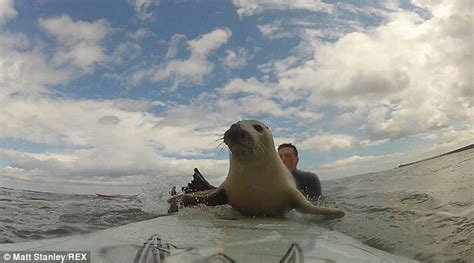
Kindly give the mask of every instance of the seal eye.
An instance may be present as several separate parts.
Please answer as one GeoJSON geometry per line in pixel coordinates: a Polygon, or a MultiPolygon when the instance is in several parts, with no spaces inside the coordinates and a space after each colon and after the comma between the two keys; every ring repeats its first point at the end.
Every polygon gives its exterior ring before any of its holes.
{"type": "Polygon", "coordinates": [[[261,126],[257,124],[253,125],[253,126],[255,129],[256,130],[260,133],[264,132],[263,131],[263,130],[262,126],[261,126]]]}

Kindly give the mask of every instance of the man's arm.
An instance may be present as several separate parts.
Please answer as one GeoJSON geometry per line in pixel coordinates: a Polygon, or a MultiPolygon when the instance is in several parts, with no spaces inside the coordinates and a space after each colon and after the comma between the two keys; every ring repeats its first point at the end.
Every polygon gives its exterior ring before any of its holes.
{"type": "Polygon", "coordinates": [[[316,193],[318,196],[318,198],[322,196],[322,189],[320,181],[317,175],[315,173],[314,177],[315,181],[315,185],[314,188],[316,192],[316,193]]]}
{"type": "Polygon", "coordinates": [[[305,187],[305,194],[308,200],[314,201],[318,200],[321,195],[322,197],[322,190],[320,181],[317,175],[313,173],[307,172],[305,176],[307,180],[306,181],[307,183],[305,187]]]}

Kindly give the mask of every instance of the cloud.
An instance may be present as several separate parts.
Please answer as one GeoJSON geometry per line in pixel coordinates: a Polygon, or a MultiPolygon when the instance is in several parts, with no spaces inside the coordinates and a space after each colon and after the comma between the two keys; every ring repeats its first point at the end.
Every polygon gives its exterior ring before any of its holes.
{"type": "MultiPolygon", "coordinates": [[[[171,119],[166,123],[164,118],[142,112],[128,111],[136,109],[131,101],[103,101],[81,100],[57,100],[44,97],[40,98],[15,97],[1,100],[0,119],[0,138],[23,140],[29,143],[38,143],[47,148],[58,149],[52,153],[45,151],[40,153],[6,150],[1,150],[0,154],[10,160],[7,166],[0,170],[7,178],[33,182],[41,182],[46,180],[66,182],[78,182],[87,183],[105,181],[126,183],[126,179],[141,178],[158,174],[171,177],[188,175],[197,164],[185,158],[168,157],[173,154],[192,154],[198,151],[216,152],[218,133],[223,132],[223,128],[217,128],[211,121],[206,129],[206,119],[202,122],[196,119],[188,125],[174,125],[171,119]]],[[[225,173],[227,160],[201,159],[198,164],[212,178],[216,178],[225,173]]],[[[166,118],[172,118],[175,116],[171,113],[166,118]]]]}
{"type": "Polygon", "coordinates": [[[423,139],[430,140],[440,146],[443,146],[443,150],[436,153],[438,154],[452,150],[454,149],[474,143],[474,130],[472,124],[468,123],[463,125],[462,127],[457,128],[450,127],[443,129],[436,130],[427,132],[421,136],[423,139]]]}
{"type": "Polygon", "coordinates": [[[173,35],[171,44],[165,57],[167,60],[163,63],[153,66],[152,69],[140,69],[135,71],[130,77],[129,82],[135,85],[148,78],[154,82],[170,81],[172,83],[172,90],[174,90],[182,84],[195,83],[202,83],[205,76],[209,75],[214,69],[214,64],[207,58],[214,52],[228,41],[232,34],[230,30],[226,28],[220,28],[205,34],[201,35],[196,38],[186,42],[186,47],[190,54],[187,59],[175,59],[178,53],[178,48],[185,38],[183,35],[173,35]]]}
{"type": "Polygon", "coordinates": [[[459,122],[463,123],[468,121],[474,103],[471,70],[474,66],[471,43],[472,31],[469,22],[472,17],[472,9],[467,8],[464,1],[444,3],[424,2],[433,12],[431,17],[423,18],[415,13],[401,11],[389,13],[386,23],[370,30],[350,33],[333,42],[325,41],[311,31],[303,31],[304,54],[295,54],[289,57],[292,63],[287,63],[285,67],[268,66],[276,75],[279,88],[283,89],[294,88],[302,94],[306,91],[310,94],[307,98],[307,108],[331,107],[344,110],[346,115],[337,117],[344,122],[349,121],[354,123],[359,118],[350,118],[345,109],[353,109],[359,116],[368,115],[362,127],[370,140],[396,139],[420,134],[433,129],[442,129],[459,122]],[[299,62],[294,56],[307,56],[307,50],[312,50],[312,58],[299,62]]]}
{"type": "Polygon", "coordinates": [[[226,67],[231,69],[235,69],[242,68],[246,66],[248,62],[247,61],[249,56],[247,51],[245,48],[241,48],[236,51],[232,50],[227,50],[226,53],[225,57],[221,58],[221,63],[226,67]]]}
{"type": "Polygon", "coordinates": [[[277,20],[270,23],[261,25],[257,25],[257,26],[259,30],[265,38],[267,38],[271,40],[285,38],[289,38],[295,36],[292,33],[284,30],[283,23],[281,20],[277,20]]]}
{"type": "Polygon", "coordinates": [[[114,115],[106,115],[108,116],[104,116],[98,119],[98,123],[104,125],[115,125],[119,123],[120,122],[119,118],[114,115]]]}
{"type": "MultiPolygon", "coordinates": [[[[241,17],[263,14],[255,19],[264,38],[273,40],[291,35],[299,44],[292,48],[286,58],[265,56],[254,76],[247,70],[235,70],[246,77],[237,77],[230,69],[245,69],[257,54],[250,46],[226,46],[233,34],[228,28],[217,28],[192,38],[178,33],[170,39],[167,52],[160,58],[152,57],[153,61],[141,60],[143,40],[154,33],[144,28],[127,33],[109,56],[105,45],[112,30],[108,20],[80,21],[67,16],[41,18],[38,23],[44,34],[14,33],[10,30],[0,34],[0,138],[42,145],[51,152],[34,153],[25,151],[0,150],[0,155],[8,160],[8,166],[0,168],[1,177],[32,182],[38,181],[83,184],[136,184],[147,176],[187,176],[197,164],[212,178],[221,178],[227,171],[226,149],[219,138],[232,122],[246,118],[261,119],[272,127],[277,140],[296,141],[302,149],[325,153],[389,143],[407,137],[415,137],[441,145],[446,148],[468,142],[472,137],[472,105],[474,101],[472,82],[472,11],[469,1],[435,1],[421,0],[412,2],[430,11],[429,15],[419,10],[402,11],[392,0],[365,10],[365,5],[359,8],[344,3],[328,4],[311,1],[280,2],[267,0],[263,1],[233,1],[241,17]],[[148,101],[127,99],[99,100],[51,98],[45,92],[54,92],[54,87],[89,73],[95,78],[94,69],[103,64],[126,67],[126,74],[110,73],[106,76],[139,86],[143,80],[174,87],[209,84],[208,91],[174,95],[148,101]],[[270,20],[269,14],[279,14],[289,10],[299,18],[270,20]],[[215,83],[212,74],[224,72],[232,77],[223,76],[215,83]],[[314,22],[314,12],[330,18],[314,22]],[[360,139],[346,132],[363,131],[360,139]],[[53,42],[43,36],[53,37],[53,42]]],[[[352,174],[356,171],[390,168],[396,165],[401,155],[364,156],[360,154],[320,166],[323,172],[352,174]]],[[[130,1],[138,18],[144,21],[153,18],[152,7],[158,5],[158,1],[130,1]]],[[[5,24],[16,16],[12,1],[0,1],[0,24],[5,24]]]]}
{"type": "Polygon", "coordinates": [[[321,169],[325,170],[336,169],[347,168],[347,166],[357,166],[362,164],[363,163],[370,163],[377,160],[386,159],[386,156],[361,156],[356,155],[343,159],[337,160],[333,162],[325,164],[320,166],[321,169]]]}
{"type": "Polygon", "coordinates": [[[152,79],[153,80],[158,82],[167,79],[173,78],[176,86],[180,83],[187,83],[194,82],[201,83],[204,77],[213,71],[214,65],[206,58],[214,51],[227,42],[231,35],[231,31],[227,29],[217,29],[209,33],[200,36],[187,42],[188,48],[191,54],[187,60],[178,60],[176,59],[168,61],[166,64],[153,74],[152,79]]]}
{"type": "Polygon", "coordinates": [[[323,114],[310,110],[308,110],[303,107],[298,107],[290,105],[297,96],[292,89],[281,89],[276,85],[272,83],[264,82],[258,80],[254,78],[244,79],[237,78],[229,81],[224,87],[217,89],[218,94],[223,96],[217,101],[216,105],[222,109],[218,111],[229,111],[229,109],[244,116],[257,116],[268,115],[279,118],[295,118],[302,121],[312,123],[322,118],[323,114]]]}
{"type": "Polygon", "coordinates": [[[135,13],[136,17],[144,21],[149,20],[153,18],[153,13],[149,10],[153,5],[157,6],[161,3],[160,2],[159,0],[129,0],[129,3],[133,6],[135,13]]]}
{"type": "Polygon", "coordinates": [[[206,57],[212,52],[221,46],[221,45],[226,43],[231,36],[231,31],[226,28],[221,29],[217,29],[209,33],[202,35],[195,39],[188,41],[189,48],[191,52],[191,56],[202,57],[206,57]]]}
{"type": "Polygon", "coordinates": [[[360,111],[356,112],[348,111],[350,112],[345,112],[338,115],[334,121],[333,120],[332,126],[336,128],[353,126],[357,124],[362,122],[364,120],[363,113],[365,113],[360,111]]]}
{"type": "Polygon", "coordinates": [[[95,64],[102,62],[107,58],[102,43],[110,30],[110,25],[106,20],[101,19],[94,22],[80,21],[74,21],[68,16],[64,16],[48,18],[39,20],[39,26],[49,34],[57,39],[61,45],[60,50],[55,55],[55,62],[59,65],[73,65],[85,72],[90,72],[95,64]]]}
{"type": "Polygon", "coordinates": [[[17,93],[27,94],[41,92],[47,92],[49,86],[57,85],[68,82],[72,77],[72,71],[67,68],[59,68],[49,61],[48,57],[36,48],[35,42],[30,41],[27,36],[21,33],[16,33],[0,32],[0,41],[3,45],[0,45],[0,87],[0,96],[17,93]]]}
{"type": "Polygon", "coordinates": [[[18,13],[15,9],[13,0],[0,0],[0,26],[7,22],[8,21],[14,18],[18,15],[18,13]]]}
{"type": "Polygon", "coordinates": [[[113,107],[124,111],[131,112],[144,112],[148,110],[149,108],[153,106],[153,103],[147,100],[143,100],[123,99],[116,99],[112,101],[112,105],[113,107]]]}
{"type": "Polygon", "coordinates": [[[289,1],[267,0],[233,0],[232,2],[236,6],[238,15],[241,17],[246,16],[252,16],[256,14],[261,13],[268,10],[306,10],[315,12],[318,11],[331,11],[331,5],[318,1],[303,0],[289,1]]]}
{"type": "Polygon", "coordinates": [[[185,35],[180,34],[176,34],[172,36],[171,42],[167,52],[165,56],[165,59],[169,60],[173,59],[177,56],[180,49],[183,45],[187,45],[187,39],[185,35]]]}
{"type": "Polygon", "coordinates": [[[109,25],[105,20],[99,20],[95,22],[72,21],[68,16],[57,17],[39,20],[40,27],[50,35],[58,40],[59,46],[55,49],[45,49],[43,41],[38,38],[30,39],[27,35],[20,33],[0,32],[0,54],[0,84],[2,88],[0,94],[6,95],[18,93],[23,94],[46,93],[51,91],[54,86],[67,83],[73,79],[85,73],[91,73],[94,66],[105,61],[107,57],[102,42],[108,33],[109,25]],[[47,53],[52,51],[52,55],[47,53]]]}
{"type": "Polygon", "coordinates": [[[320,135],[316,135],[312,137],[304,139],[299,141],[298,144],[301,149],[305,149],[310,150],[314,152],[328,152],[342,150],[347,150],[359,145],[357,141],[352,135],[346,134],[322,134],[320,135]]]}
{"type": "Polygon", "coordinates": [[[162,106],[166,104],[156,102],[124,99],[97,101],[91,100],[54,99],[36,96],[37,97],[0,97],[0,138],[11,138],[44,145],[54,148],[78,149],[75,154],[86,156],[91,155],[90,160],[109,158],[107,162],[130,163],[141,158],[145,162],[152,163],[164,156],[179,155],[183,156],[198,155],[206,155],[216,150],[219,143],[218,139],[230,124],[228,120],[235,121],[234,112],[229,111],[226,115],[222,115],[209,104],[208,97],[203,96],[193,104],[187,105],[169,106],[163,116],[156,116],[145,111],[149,108],[157,105],[162,106]]]}
{"type": "Polygon", "coordinates": [[[130,37],[135,40],[137,41],[141,40],[152,33],[151,32],[149,29],[145,28],[139,28],[141,29],[137,29],[135,32],[131,33],[130,32],[130,37]]]}
{"type": "MultiPolygon", "coordinates": [[[[142,53],[143,49],[141,45],[141,41],[152,34],[149,29],[141,28],[133,32],[127,32],[125,35],[125,39],[121,41],[118,45],[114,50],[110,58],[109,56],[108,61],[112,62],[109,64],[118,65],[123,65],[127,63],[130,63],[139,57],[142,53]]],[[[121,74],[107,73],[107,77],[119,80],[124,82],[124,78],[121,74]]]]}
{"type": "Polygon", "coordinates": [[[276,83],[270,82],[265,80],[261,81],[257,79],[252,77],[247,79],[237,78],[231,79],[225,86],[215,89],[218,93],[226,97],[258,96],[257,95],[268,99],[272,99],[279,102],[282,105],[290,103],[294,103],[295,101],[299,100],[306,95],[299,90],[293,87],[285,87],[276,83]]]}
{"type": "Polygon", "coordinates": [[[264,97],[271,97],[275,95],[276,89],[272,84],[264,83],[254,78],[246,79],[246,80],[239,78],[231,79],[224,87],[217,89],[217,92],[227,97],[242,94],[256,94],[260,95],[264,97]]]}
{"type": "Polygon", "coordinates": [[[369,113],[367,124],[363,126],[363,127],[371,139],[383,139],[388,138],[395,139],[405,137],[416,134],[420,134],[433,129],[438,129],[450,127],[452,122],[444,112],[433,108],[432,105],[422,103],[417,107],[414,105],[404,105],[402,102],[396,109],[392,109],[382,106],[372,109],[369,113]]]}
{"type": "Polygon", "coordinates": [[[311,168],[319,173],[325,179],[329,179],[353,175],[370,172],[375,172],[394,168],[400,165],[421,160],[448,152],[473,143],[473,137],[474,133],[471,124],[457,130],[450,128],[434,131],[426,134],[425,139],[432,140],[436,143],[426,146],[416,147],[412,149],[407,149],[401,152],[396,152],[378,155],[354,155],[323,164],[318,167],[311,168]]]}

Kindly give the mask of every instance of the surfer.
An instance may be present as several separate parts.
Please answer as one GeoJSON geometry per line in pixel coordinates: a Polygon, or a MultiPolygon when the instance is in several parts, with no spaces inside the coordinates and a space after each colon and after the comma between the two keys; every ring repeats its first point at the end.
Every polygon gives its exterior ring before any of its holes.
{"type": "Polygon", "coordinates": [[[298,190],[300,190],[307,199],[311,201],[316,201],[320,198],[322,194],[321,185],[320,181],[317,175],[313,173],[304,171],[297,169],[297,165],[299,161],[298,150],[293,144],[289,143],[284,143],[278,146],[278,151],[279,155],[285,165],[294,177],[298,190]]]}

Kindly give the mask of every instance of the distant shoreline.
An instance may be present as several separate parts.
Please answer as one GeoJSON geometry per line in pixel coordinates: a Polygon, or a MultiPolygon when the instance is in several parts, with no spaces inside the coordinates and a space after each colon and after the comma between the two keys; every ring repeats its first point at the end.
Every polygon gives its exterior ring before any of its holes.
{"type": "Polygon", "coordinates": [[[425,161],[435,159],[444,156],[460,152],[472,149],[474,148],[474,144],[470,144],[470,145],[454,150],[443,154],[425,159],[417,161],[410,163],[399,165],[398,168],[404,167],[419,163],[425,161]]]}

